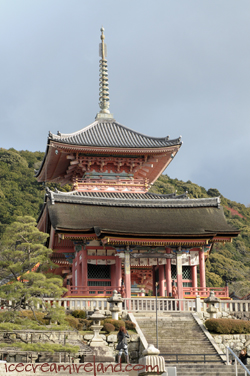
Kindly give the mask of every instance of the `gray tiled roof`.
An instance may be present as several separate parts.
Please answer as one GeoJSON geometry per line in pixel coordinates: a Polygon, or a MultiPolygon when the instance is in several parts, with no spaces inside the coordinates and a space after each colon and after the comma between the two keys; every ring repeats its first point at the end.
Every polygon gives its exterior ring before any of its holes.
{"type": "Polygon", "coordinates": [[[181,195],[176,195],[175,193],[171,194],[166,194],[144,193],[135,193],[113,192],[81,192],[75,191],[71,193],[74,196],[80,196],[102,198],[126,199],[132,199],[143,200],[147,199],[156,200],[164,200],[172,198],[173,199],[188,198],[186,193],[181,195]]]}
{"type": "Polygon", "coordinates": [[[56,231],[76,232],[88,234],[96,233],[99,236],[108,236],[165,237],[189,237],[200,236],[207,237],[219,235],[221,236],[234,236],[238,234],[237,230],[228,225],[225,219],[222,206],[219,207],[219,199],[215,198],[197,199],[135,199],[96,197],[87,196],[47,191],[48,196],[46,203],[51,224],[56,231]]]}
{"type": "Polygon", "coordinates": [[[70,192],[66,193],[57,191],[52,193],[47,187],[47,194],[53,204],[56,202],[87,205],[104,206],[136,207],[161,208],[174,208],[197,207],[219,207],[220,203],[220,198],[214,198],[188,199],[185,194],[180,196],[166,195],[160,195],[148,193],[144,194],[130,193],[116,193],[102,192],[104,193],[96,192],[70,192]]]}
{"type": "Polygon", "coordinates": [[[106,121],[101,119],[94,122],[88,126],[76,132],[69,134],[61,134],[60,132],[56,135],[49,133],[49,139],[68,144],[86,146],[133,148],[158,148],[182,144],[180,136],[178,139],[169,140],[169,137],[162,138],[150,137],[132,130],[120,124],[113,119],[112,119],[106,121]]]}

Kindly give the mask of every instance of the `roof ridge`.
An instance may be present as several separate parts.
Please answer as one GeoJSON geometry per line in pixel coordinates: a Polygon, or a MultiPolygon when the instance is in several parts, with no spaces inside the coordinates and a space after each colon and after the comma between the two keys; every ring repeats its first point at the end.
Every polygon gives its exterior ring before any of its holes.
{"type": "MultiPolygon", "coordinates": [[[[47,188],[47,196],[49,196],[52,202],[58,201],[67,202],[68,199],[73,202],[77,202],[80,204],[86,203],[92,205],[109,205],[134,206],[155,206],[182,207],[202,207],[200,206],[220,207],[220,197],[196,198],[191,199],[189,198],[168,198],[164,199],[160,198],[144,198],[129,197],[125,198],[120,196],[116,197],[94,196],[86,195],[86,193],[94,193],[92,192],[80,192],[76,191],[68,192],[62,192],[58,191],[54,192],[47,188]]],[[[97,192],[100,193],[110,193],[108,192],[97,192]]],[[[112,192],[113,194],[119,192],[112,192]]]]}
{"type": "Polygon", "coordinates": [[[61,133],[59,130],[56,135],[50,132],[49,133],[49,137],[53,139],[62,140],[60,139],[66,138],[73,137],[81,133],[85,133],[92,128],[99,124],[102,125],[106,124],[113,125],[132,133],[151,140],[165,142],[167,141],[171,142],[176,141],[181,142],[181,140],[182,136],[178,136],[180,137],[174,139],[170,139],[169,136],[161,137],[156,137],[150,136],[140,132],[134,130],[121,124],[114,119],[99,119],[97,120],[85,127],[80,129],[80,130],[70,133],[61,133]]]}

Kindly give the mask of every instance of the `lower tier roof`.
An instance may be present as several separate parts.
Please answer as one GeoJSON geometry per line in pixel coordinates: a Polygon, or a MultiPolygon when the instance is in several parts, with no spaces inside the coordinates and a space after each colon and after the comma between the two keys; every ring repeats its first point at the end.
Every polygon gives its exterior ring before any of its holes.
{"type": "Polygon", "coordinates": [[[47,197],[47,201],[45,206],[48,210],[48,219],[56,232],[75,232],[84,234],[91,233],[95,233],[101,237],[111,235],[115,236],[156,237],[196,237],[225,236],[232,237],[236,236],[239,232],[227,224],[222,207],[220,207],[218,198],[204,199],[171,198],[166,195],[165,200],[161,194],[158,200],[156,194],[153,198],[149,196],[142,199],[130,198],[91,197],[90,195],[57,192],[53,193],[49,191],[47,197]]]}

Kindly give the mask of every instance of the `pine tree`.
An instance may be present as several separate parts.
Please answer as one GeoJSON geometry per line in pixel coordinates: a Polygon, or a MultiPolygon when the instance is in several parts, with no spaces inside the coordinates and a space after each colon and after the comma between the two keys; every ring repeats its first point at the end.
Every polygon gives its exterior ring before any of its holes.
{"type": "Polygon", "coordinates": [[[1,305],[13,311],[17,312],[21,309],[28,308],[32,310],[35,317],[35,311],[38,305],[45,308],[45,303],[46,297],[50,297],[59,298],[65,290],[62,286],[62,280],[58,278],[47,278],[43,271],[53,265],[50,260],[49,255],[53,252],[44,245],[48,236],[37,229],[35,219],[26,215],[25,217],[18,217],[16,221],[7,227],[0,244],[0,293],[1,305]]]}

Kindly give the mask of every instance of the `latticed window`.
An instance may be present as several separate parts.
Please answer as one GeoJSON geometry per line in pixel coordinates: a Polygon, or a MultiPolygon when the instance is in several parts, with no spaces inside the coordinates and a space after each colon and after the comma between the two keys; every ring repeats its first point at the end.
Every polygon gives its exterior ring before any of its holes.
{"type": "Polygon", "coordinates": [[[172,279],[176,279],[177,278],[176,265],[171,264],[171,277],[172,279]]]}
{"type": "Polygon", "coordinates": [[[110,265],[98,265],[88,264],[88,279],[110,279],[111,277],[110,269],[110,265]]]}
{"type": "Polygon", "coordinates": [[[191,280],[191,270],[190,266],[182,266],[182,278],[185,280],[191,280]]]}
{"type": "MultiPolygon", "coordinates": [[[[189,266],[182,266],[182,279],[185,280],[189,280],[193,279],[191,277],[191,267],[189,266]]],[[[176,265],[171,264],[171,278],[173,279],[177,279],[176,265]]]]}

